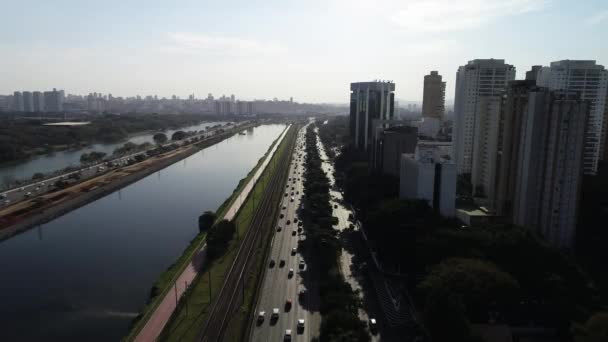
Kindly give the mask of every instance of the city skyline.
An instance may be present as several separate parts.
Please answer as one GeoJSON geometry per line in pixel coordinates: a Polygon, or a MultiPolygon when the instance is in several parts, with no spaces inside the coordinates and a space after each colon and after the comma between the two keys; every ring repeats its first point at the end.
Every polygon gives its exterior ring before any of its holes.
{"type": "Polygon", "coordinates": [[[315,1],[299,4],[291,2],[275,2],[262,6],[238,1],[230,4],[202,4],[188,2],[173,6],[157,3],[141,3],[125,4],[111,1],[91,14],[86,5],[71,1],[63,1],[57,6],[37,1],[19,3],[19,8],[28,7],[28,18],[11,3],[6,6],[12,15],[1,23],[0,68],[3,80],[0,93],[9,94],[16,90],[63,88],[72,93],[102,92],[124,97],[147,93],[169,98],[174,94],[184,97],[189,94],[224,93],[242,94],[242,99],[287,98],[293,96],[302,102],[327,103],[344,103],[347,95],[342,86],[353,80],[390,79],[396,83],[395,98],[409,101],[421,101],[423,76],[430,70],[438,70],[446,83],[446,103],[453,102],[456,71],[462,60],[500,58],[515,66],[519,80],[531,66],[564,59],[592,59],[603,65],[608,64],[608,50],[597,32],[608,29],[608,7],[600,1],[572,4],[561,1],[542,1],[520,0],[487,2],[468,0],[455,6],[444,0],[399,2],[390,0],[371,5],[361,1],[336,0],[327,2],[315,1]],[[367,42],[369,49],[358,49],[360,39],[367,42]],[[364,17],[371,25],[360,25],[364,17]],[[113,26],[101,25],[111,20],[113,26]],[[543,46],[542,52],[537,48],[540,41],[543,46]],[[230,25],[237,19],[240,25],[230,25]],[[562,25],[565,21],[577,25],[562,25]]]}

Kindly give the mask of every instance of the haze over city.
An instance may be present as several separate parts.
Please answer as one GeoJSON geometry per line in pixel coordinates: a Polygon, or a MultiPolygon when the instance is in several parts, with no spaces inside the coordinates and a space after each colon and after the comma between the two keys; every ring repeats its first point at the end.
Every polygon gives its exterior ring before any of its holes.
{"type": "Polygon", "coordinates": [[[101,3],[62,1],[23,1],[6,3],[2,10],[7,14],[0,23],[0,94],[10,94],[15,90],[60,88],[74,94],[111,93],[115,96],[128,96],[156,94],[162,97],[215,94],[237,94],[245,100],[295,97],[300,102],[330,102],[345,103],[348,93],[344,85],[355,79],[386,79],[396,82],[396,98],[419,102],[422,95],[421,81],[428,70],[439,70],[447,84],[446,97],[449,104],[453,98],[455,74],[458,66],[465,61],[477,58],[502,58],[516,67],[518,79],[533,65],[564,59],[595,59],[601,64],[608,64],[608,50],[603,33],[608,30],[608,5],[602,0],[572,2],[555,0],[373,1],[346,0],[312,1],[177,1],[108,1],[101,3]]]}

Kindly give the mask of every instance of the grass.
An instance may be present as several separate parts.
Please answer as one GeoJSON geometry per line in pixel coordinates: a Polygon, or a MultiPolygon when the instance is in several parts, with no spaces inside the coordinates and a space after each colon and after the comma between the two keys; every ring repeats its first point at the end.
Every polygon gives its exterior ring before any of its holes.
{"type": "Polygon", "coordinates": [[[196,278],[180,304],[165,327],[158,339],[160,341],[195,341],[208,312],[210,302],[220,289],[226,273],[236,256],[241,237],[245,234],[267,184],[276,167],[275,160],[286,150],[285,138],[277,149],[277,153],[275,154],[237,214],[235,221],[237,228],[237,233],[231,242],[225,254],[210,265],[206,265],[196,278]],[[209,277],[211,277],[211,288],[209,284],[209,277]]]}
{"type": "MultiPolygon", "coordinates": [[[[134,340],[137,335],[141,330],[167,293],[172,287],[176,279],[188,265],[198,250],[202,247],[207,233],[200,233],[196,235],[182,254],[170,267],[161,274],[151,289],[150,294],[150,298],[138,316],[134,319],[130,333],[122,340],[129,341],[134,340]]],[[[218,208],[216,212],[218,218],[222,218],[226,212],[232,205],[245,186],[261,166],[263,162],[278,141],[279,135],[273,142],[264,155],[258,161],[254,168],[249,172],[245,178],[241,179],[233,192],[218,208]]]]}

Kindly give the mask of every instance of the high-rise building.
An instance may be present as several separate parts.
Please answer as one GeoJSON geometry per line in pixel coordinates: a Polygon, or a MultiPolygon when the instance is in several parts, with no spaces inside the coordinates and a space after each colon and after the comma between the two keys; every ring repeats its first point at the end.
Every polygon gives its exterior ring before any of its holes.
{"type": "Polygon", "coordinates": [[[423,118],[432,118],[442,120],[445,112],[445,91],[446,83],[442,81],[442,76],[436,71],[431,71],[429,75],[424,75],[423,101],[422,106],[422,114],[423,118]]]}
{"type": "Polygon", "coordinates": [[[401,160],[401,155],[405,153],[410,154],[415,152],[418,140],[418,130],[416,127],[402,126],[397,126],[386,129],[379,133],[374,140],[374,150],[372,156],[373,166],[384,173],[399,177],[399,173],[401,160]]]}
{"type": "Polygon", "coordinates": [[[395,84],[391,82],[380,82],[365,82],[351,83],[350,118],[350,131],[353,144],[355,148],[367,151],[371,150],[373,130],[372,123],[373,119],[390,120],[394,117],[394,96],[395,84]]]}
{"type": "Polygon", "coordinates": [[[402,154],[401,158],[400,177],[400,198],[413,199],[424,199],[443,216],[451,217],[455,216],[456,185],[456,167],[452,162],[442,157],[438,149],[432,146],[427,147],[419,145],[414,154],[402,154]]]}
{"type": "Polygon", "coordinates": [[[603,153],[605,148],[604,143],[606,139],[606,132],[608,120],[605,116],[606,95],[608,88],[608,71],[601,65],[597,65],[595,61],[591,60],[562,60],[560,61],[552,62],[549,67],[544,67],[539,70],[536,77],[537,85],[547,87],[551,89],[560,89],[576,91],[580,93],[583,100],[590,100],[590,106],[589,119],[587,123],[587,127],[583,162],[583,166],[586,174],[596,174],[599,160],[603,153]]]}
{"type": "Polygon", "coordinates": [[[476,129],[479,110],[489,110],[488,104],[499,99],[508,82],[515,79],[515,68],[511,65],[507,64],[501,59],[478,59],[470,61],[466,65],[459,67],[456,77],[456,86],[454,110],[455,119],[455,129],[453,137],[454,147],[454,154],[459,174],[471,173],[474,155],[474,147],[476,143],[476,129]],[[490,101],[488,97],[496,98],[490,101]]]}
{"type": "Polygon", "coordinates": [[[249,115],[255,114],[255,106],[253,101],[249,101],[251,102],[247,102],[247,114],[251,114],[249,115]]]}
{"type": "Polygon", "coordinates": [[[480,198],[484,198],[494,195],[489,193],[492,189],[495,181],[496,169],[495,169],[497,154],[496,155],[498,140],[501,101],[501,96],[482,96],[477,99],[477,105],[475,109],[476,117],[474,131],[474,143],[472,147],[471,183],[473,186],[473,196],[480,198]]]}
{"type": "Polygon", "coordinates": [[[54,87],[53,90],[44,92],[44,102],[46,111],[53,112],[59,112],[63,111],[63,91],[57,91],[54,87]]]}
{"type": "Polygon", "coordinates": [[[582,100],[579,93],[572,91],[551,90],[547,88],[536,86],[534,80],[511,82],[503,99],[500,114],[497,148],[494,152],[495,176],[487,195],[487,204],[499,215],[509,218],[515,224],[536,230],[549,241],[561,247],[571,247],[574,239],[580,187],[582,178],[584,138],[590,102],[582,100]]]}
{"type": "Polygon", "coordinates": [[[44,98],[43,94],[39,91],[34,91],[33,94],[33,101],[34,111],[37,112],[43,112],[45,111],[44,98]]]}
{"type": "Polygon", "coordinates": [[[24,91],[22,94],[23,98],[23,108],[24,112],[34,112],[34,104],[33,99],[32,92],[28,91],[24,91]]]}
{"type": "Polygon", "coordinates": [[[22,112],[24,111],[24,107],[23,96],[21,92],[17,91],[15,91],[13,95],[13,99],[12,108],[13,110],[18,112],[22,112]]]}

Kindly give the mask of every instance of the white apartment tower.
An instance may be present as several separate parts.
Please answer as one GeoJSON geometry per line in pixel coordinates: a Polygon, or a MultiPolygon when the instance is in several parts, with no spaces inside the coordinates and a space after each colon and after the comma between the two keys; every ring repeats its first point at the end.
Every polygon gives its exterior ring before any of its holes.
{"type": "Polygon", "coordinates": [[[606,100],[608,88],[608,72],[602,65],[598,65],[592,60],[562,60],[551,63],[549,67],[544,67],[539,70],[536,76],[537,85],[555,89],[572,90],[580,93],[582,100],[590,100],[590,110],[586,133],[583,163],[585,173],[593,175],[597,173],[598,162],[604,153],[607,127],[608,122],[605,113],[606,100]]]}
{"type": "MultiPolygon", "coordinates": [[[[499,99],[508,82],[515,79],[515,68],[511,65],[507,64],[501,59],[477,59],[469,61],[467,65],[459,67],[456,77],[456,86],[454,110],[455,120],[455,128],[453,140],[454,144],[454,153],[458,174],[472,173],[473,161],[475,152],[474,147],[478,142],[476,127],[483,127],[484,123],[478,123],[479,112],[484,115],[490,115],[494,113],[491,104],[499,99]]],[[[483,165],[485,162],[477,162],[476,165],[483,165]]]]}

